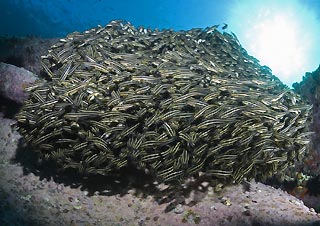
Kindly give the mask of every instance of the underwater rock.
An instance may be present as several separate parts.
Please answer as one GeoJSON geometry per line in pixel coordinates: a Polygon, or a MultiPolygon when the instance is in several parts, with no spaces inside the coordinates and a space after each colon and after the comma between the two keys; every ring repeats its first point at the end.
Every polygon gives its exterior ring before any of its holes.
{"type": "Polygon", "coordinates": [[[39,38],[33,37],[0,37],[0,50],[1,48],[0,57],[0,61],[5,63],[14,65],[18,67],[22,67],[31,72],[35,74],[40,75],[41,71],[41,63],[40,65],[41,56],[46,54],[51,45],[52,45],[58,41],[58,38],[46,39],[39,38]]]}
{"type": "Polygon", "coordinates": [[[306,171],[311,175],[315,176],[319,175],[320,171],[320,143],[319,139],[320,133],[320,65],[315,71],[311,72],[307,72],[300,83],[293,83],[293,87],[297,93],[298,93],[306,100],[313,105],[313,118],[312,122],[311,129],[314,133],[312,136],[310,148],[310,154],[305,161],[305,165],[304,167],[306,171]]]}
{"type": "Polygon", "coordinates": [[[105,175],[113,174],[125,167],[133,167],[155,176],[155,180],[167,182],[182,182],[187,178],[201,175],[239,182],[245,177],[263,180],[277,173],[283,175],[286,169],[302,159],[308,150],[309,136],[310,106],[303,101],[300,96],[287,87],[265,67],[261,66],[255,58],[249,55],[241,46],[235,35],[218,31],[215,26],[202,29],[192,29],[187,31],[153,30],[140,27],[136,28],[126,21],[111,21],[108,25],[91,29],[82,33],[76,32],[70,34],[51,47],[47,55],[42,57],[42,66],[47,75],[47,82],[38,82],[27,88],[31,94],[16,118],[19,131],[39,155],[39,158],[57,163],[59,169],[73,169],[84,175],[96,174],[105,175]]]}
{"type": "Polygon", "coordinates": [[[23,68],[16,67],[16,66],[0,62],[0,95],[6,98],[14,101],[17,103],[22,104],[24,100],[26,100],[28,97],[27,93],[24,92],[24,88],[38,79],[36,75],[29,71],[23,68]]]}
{"type": "Polygon", "coordinates": [[[313,72],[306,72],[305,76],[303,76],[303,80],[301,82],[293,84],[293,87],[297,93],[298,93],[304,98],[314,105],[319,107],[320,103],[320,64],[319,67],[313,72]]]}

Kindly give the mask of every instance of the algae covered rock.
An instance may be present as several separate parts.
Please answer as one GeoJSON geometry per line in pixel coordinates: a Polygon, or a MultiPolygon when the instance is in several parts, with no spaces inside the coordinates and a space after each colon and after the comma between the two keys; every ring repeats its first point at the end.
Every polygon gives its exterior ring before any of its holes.
{"type": "Polygon", "coordinates": [[[16,102],[17,103],[22,104],[24,100],[28,98],[27,94],[23,92],[23,87],[25,87],[34,82],[37,80],[37,76],[31,72],[23,68],[20,68],[13,65],[0,62],[0,96],[11,100],[16,102]]]}
{"type": "Polygon", "coordinates": [[[125,167],[132,167],[146,172],[154,176],[156,180],[167,182],[178,181],[201,174],[240,182],[244,177],[251,178],[264,179],[287,168],[303,158],[306,152],[310,134],[308,128],[311,107],[304,102],[299,96],[279,81],[271,72],[269,68],[262,66],[241,47],[235,35],[219,31],[216,26],[200,29],[192,29],[187,31],[153,30],[140,27],[136,28],[126,21],[112,21],[104,27],[98,27],[81,33],[77,32],[70,34],[51,47],[47,55],[42,57],[43,68],[47,74],[47,81],[36,83],[26,89],[32,93],[17,116],[19,130],[26,140],[39,154],[39,158],[55,162],[60,169],[73,169],[84,175],[96,174],[109,175],[125,167]]]}

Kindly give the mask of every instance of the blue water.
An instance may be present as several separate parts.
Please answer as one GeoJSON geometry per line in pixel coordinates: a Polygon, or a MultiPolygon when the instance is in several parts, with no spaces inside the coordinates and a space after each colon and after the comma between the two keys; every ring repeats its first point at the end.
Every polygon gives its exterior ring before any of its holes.
{"type": "Polygon", "coordinates": [[[73,31],[84,31],[98,25],[106,25],[110,20],[121,19],[130,21],[133,25],[154,28],[171,28],[177,30],[185,30],[197,27],[205,27],[220,24],[227,23],[229,31],[234,32],[248,52],[260,60],[262,65],[268,65],[279,78],[289,86],[294,82],[300,81],[305,72],[315,70],[320,62],[320,47],[317,43],[320,36],[320,0],[228,0],[163,0],[159,1],[151,0],[117,0],[17,0],[0,0],[1,21],[0,26],[0,36],[22,36],[31,35],[45,38],[62,37],[73,31]]]}
{"type": "Polygon", "coordinates": [[[8,19],[6,23],[1,23],[0,28],[2,34],[15,35],[21,36],[29,34],[38,35],[44,37],[61,37],[75,30],[82,31],[98,25],[96,24],[104,25],[111,20],[118,19],[124,19],[129,21],[136,26],[142,25],[146,27],[158,28],[189,29],[195,27],[204,27],[212,25],[214,23],[221,23],[227,20],[227,12],[232,1],[207,1],[191,0],[187,1],[181,0],[163,0],[159,1],[151,0],[122,1],[106,0],[90,0],[86,1],[76,0],[53,0],[49,1],[33,0],[26,1],[20,0],[7,1],[1,0],[0,6],[4,13],[4,17],[8,19]]]}

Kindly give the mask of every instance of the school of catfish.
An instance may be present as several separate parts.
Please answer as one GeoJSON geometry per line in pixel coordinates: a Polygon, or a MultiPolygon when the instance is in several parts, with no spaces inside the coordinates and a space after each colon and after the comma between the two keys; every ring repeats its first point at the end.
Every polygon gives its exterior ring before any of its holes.
{"type": "Polygon", "coordinates": [[[217,26],[181,31],[136,28],[127,21],[112,21],[104,27],[100,26],[84,32],[74,32],[51,47],[47,55],[42,57],[42,65],[45,77],[27,88],[30,96],[16,117],[19,131],[42,159],[55,162],[62,169],[73,169],[84,175],[96,174],[109,175],[124,167],[132,167],[154,175],[156,180],[164,182],[182,182],[186,179],[200,174],[239,182],[246,178],[255,178],[263,180],[275,174],[284,173],[287,168],[302,160],[307,152],[310,136],[311,106],[305,103],[300,96],[281,83],[268,67],[259,65],[258,60],[248,54],[233,33],[220,32],[217,26]]]}

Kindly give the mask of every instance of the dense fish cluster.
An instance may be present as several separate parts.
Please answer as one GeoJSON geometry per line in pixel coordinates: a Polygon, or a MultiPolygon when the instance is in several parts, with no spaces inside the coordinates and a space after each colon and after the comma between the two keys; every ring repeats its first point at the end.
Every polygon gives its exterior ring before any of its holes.
{"type": "Polygon", "coordinates": [[[140,27],[136,28],[126,21],[112,21],[104,27],[98,27],[81,33],[77,32],[70,34],[52,47],[42,61],[44,70],[49,78],[44,82],[39,82],[26,89],[32,93],[17,116],[19,130],[26,140],[39,154],[40,158],[55,162],[63,169],[74,169],[85,175],[95,174],[109,175],[127,166],[142,170],[155,176],[156,180],[167,182],[180,181],[199,174],[241,182],[244,177],[251,178],[264,179],[287,168],[303,158],[306,152],[310,134],[308,128],[311,107],[305,104],[298,95],[284,85],[273,75],[268,67],[262,66],[242,48],[234,34],[218,31],[216,26],[200,29],[192,29],[187,31],[153,30],[140,27]]]}

